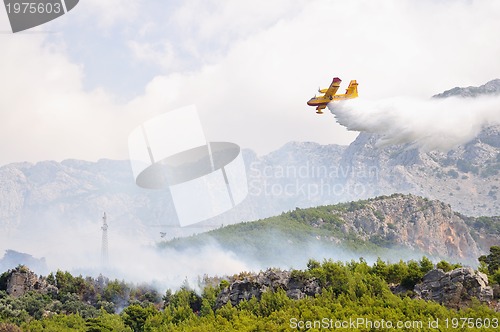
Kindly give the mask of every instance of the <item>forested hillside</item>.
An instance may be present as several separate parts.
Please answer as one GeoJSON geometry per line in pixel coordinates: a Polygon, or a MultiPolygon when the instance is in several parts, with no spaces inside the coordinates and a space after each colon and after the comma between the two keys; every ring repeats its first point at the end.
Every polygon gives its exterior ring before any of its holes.
{"type": "MultiPolygon", "coordinates": [[[[363,330],[401,328],[411,331],[429,330],[436,327],[442,330],[496,330],[500,325],[500,313],[498,284],[500,280],[500,247],[492,247],[489,254],[480,257],[480,269],[484,274],[442,261],[435,265],[427,258],[392,264],[379,260],[371,266],[363,260],[344,262],[310,260],[305,270],[284,271],[272,269],[258,273],[243,272],[233,276],[205,278],[197,285],[183,284],[176,292],[169,290],[161,294],[150,286],[142,286],[105,278],[75,277],[66,272],[58,271],[45,277],[37,276],[23,266],[2,274],[0,278],[0,331],[257,331],[286,331],[292,329],[313,331],[323,329],[363,330]],[[459,303],[425,299],[430,290],[423,292],[427,281],[434,285],[430,292],[435,295],[439,292],[459,296],[459,303]],[[465,271],[478,279],[451,278],[453,288],[436,289],[435,275],[456,277],[465,271]],[[300,295],[289,291],[301,283],[316,286],[307,289],[313,293],[300,295]],[[241,285],[260,286],[261,292],[250,297],[241,285]],[[233,296],[235,289],[239,289],[239,294],[246,294],[247,298],[233,296]],[[472,295],[480,287],[482,294],[472,295]],[[480,280],[479,284],[473,284],[469,280],[480,280]]],[[[447,278],[441,277],[440,282],[447,278]]]]}
{"type": "Polygon", "coordinates": [[[189,248],[201,248],[206,245],[215,243],[226,251],[235,253],[241,260],[260,262],[262,266],[303,267],[310,257],[345,259],[357,258],[361,256],[373,261],[378,257],[389,259],[396,257],[408,259],[425,255],[434,259],[443,259],[477,265],[477,257],[487,252],[489,247],[500,242],[500,221],[498,217],[468,217],[452,210],[451,206],[438,200],[433,200],[413,195],[394,194],[389,196],[381,196],[370,199],[304,209],[297,208],[277,216],[255,221],[226,226],[212,231],[189,237],[176,239],[164,242],[161,247],[181,250],[189,248]]]}

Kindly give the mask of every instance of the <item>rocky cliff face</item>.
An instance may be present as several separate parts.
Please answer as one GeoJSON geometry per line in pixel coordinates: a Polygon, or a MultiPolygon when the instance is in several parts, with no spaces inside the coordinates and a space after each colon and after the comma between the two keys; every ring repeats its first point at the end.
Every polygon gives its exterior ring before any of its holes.
{"type": "Polygon", "coordinates": [[[476,272],[470,268],[460,268],[446,273],[439,269],[435,269],[430,271],[423,277],[422,282],[416,285],[414,290],[418,298],[434,301],[449,307],[458,309],[469,306],[473,298],[477,298],[480,302],[489,304],[494,299],[493,290],[488,284],[488,279],[486,275],[480,272],[476,272]]]}
{"type": "MultiPolygon", "coordinates": [[[[423,299],[439,303],[447,307],[459,309],[469,306],[474,298],[485,304],[491,305],[494,299],[493,290],[488,284],[488,279],[486,275],[471,268],[459,268],[446,273],[439,269],[434,269],[428,272],[414,288],[414,298],[423,299]]],[[[217,298],[216,307],[220,308],[229,302],[235,306],[242,301],[247,301],[254,297],[259,300],[264,292],[271,291],[284,290],[290,299],[301,299],[308,296],[314,297],[316,294],[320,294],[322,290],[320,283],[316,278],[302,279],[294,277],[291,272],[273,269],[269,269],[255,274],[248,274],[242,277],[231,279],[229,285],[220,292],[217,298]]],[[[392,287],[395,292],[399,287],[392,287]]]]}
{"type": "Polygon", "coordinates": [[[345,185],[349,187],[356,185],[363,187],[365,196],[369,197],[396,192],[411,193],[448,202],[455,210],[468,215],[500,215],[500,207],[497,194],[500,187],[500,179],[498,175],[500,171],[500,126],[490,126],[483,129],[479,136],[472,141],[446,153],[437,151],[427,152],[420,151],[409,144],[389,146],[381,148],[377,146],[379,136],[361,133],[358,137],[346,150],[340,163],[344,169],[352,170],[345,178],[345,185]],[[367,167],[376,170],[375,176],[367,177],[359,176],[367,167]]]}
{"type": "Polygon", "coordinates": [[[57,293],[57,288],[51,285],[49,285],[43,277],[39,277],[33,272],[24,266],[20,266],[8,272],[6,288],[6,293],[14,297],[19,297],[30,291],[35,291],[39,292],[43,294],[53,293],[57,293]]]}
{"type": "Polygon", "coordinates": [[[264,292],[271,291],[277,291],[280,289],[284,290],[289,298],[294,299],[301,299],[307,296],[313,296],[321,292],[321,288],[318,280],[312,278],[305,280],[293,277],[291,271],[284,271],[276,269],[269,269],[255,274],[248,274],[243,278],[232,281],[229,286],[225,288],[219,293],[216,303],[216,307],[220,308],[230,301],[234,307],[242,301],[247,301],[254,297],[259,300],[264,292]]]}
{"type": "MultiPolygon", "coordinates": [[[[472,265],[477,264],[477,257],[487,252],[490,246],[495,245],[500,241],[499,222],[498,218],[481,218],[468,217],[454,211],[450,205],[438,200],[432,200],[410,194],[393,194],[389,196],[381,196],[371,199],[350,203],[344,210],[332,207],[331,212],[340,223],[343,238],[356,237],[383,247],[394,249],[398,248],[423,254],[433,257],[468,263],[472,265]]],[[[312,226],[319,227],[330,227],[322,218],[310,221],[312,226]]],[[[340,244],[346,240],[340,238],[329,239],[340,244]]]]}
{"type": "Polygon", "coordinates": [[[346,233],[353,233],[365,240],[393,247],[394,246],[424,252],[428,255],[445,258],[473,260],[485,251],[475,240],[471,234],[471,230],[462,217],[454,212],[448,204],[435,200],[430,200],[412,195],[393,195],[389,197],[382,197],[362,203],[364,208],[344,212],[337,215],[345,222],[342,227],[346,233]]]}

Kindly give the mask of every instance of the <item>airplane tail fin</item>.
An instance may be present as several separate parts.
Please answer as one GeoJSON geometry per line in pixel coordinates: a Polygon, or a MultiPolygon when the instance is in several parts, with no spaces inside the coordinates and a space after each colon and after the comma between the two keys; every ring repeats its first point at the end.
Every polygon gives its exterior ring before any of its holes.
{"type": "Polygon", "coordinates": [[[357,88],[358,84],[356,81],[357,80],[351,80],[349,85],[347,89],[346,90],[346,95],[352,98],[354,98],[358,97],[358,92],[357,88]]]}

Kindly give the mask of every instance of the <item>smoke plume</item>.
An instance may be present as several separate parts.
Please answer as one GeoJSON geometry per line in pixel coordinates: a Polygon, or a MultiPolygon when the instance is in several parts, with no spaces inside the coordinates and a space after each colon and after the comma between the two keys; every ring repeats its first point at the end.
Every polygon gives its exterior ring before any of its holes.
{"type": "Polygon", "coordinates": [[[455,97],[443,99],[435,99],[421,100],[404,97],[398,97],[374,101],[365,100],[361,98],[329,104],[328,107],[339,123],[349,130],[367,132],[382,135],[377,144],[382,145],[410,143],[425,151],[436,150],[447,151],[474,138],[485,125],[500,124],[500,97],[459,98],[455,97]]]}

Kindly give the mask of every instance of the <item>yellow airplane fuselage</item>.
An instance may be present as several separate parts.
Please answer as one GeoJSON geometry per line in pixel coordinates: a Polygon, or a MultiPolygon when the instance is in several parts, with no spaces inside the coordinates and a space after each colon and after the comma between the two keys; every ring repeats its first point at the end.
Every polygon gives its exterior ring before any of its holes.
{"type": "Polygon", "coordinates": [[[333,101],[337,101],[341,100],[352,99],[358,97],[358,95],[352,94],[349,95],[345,94],[341,94],[343,95],[334,95],[329,97],[325,96],[320,96],[311,98],[307,103],[309,106],[313,106],[326,105],[329,103],[333,101]]]}
{"type": "Polygon", "coordinates": [[[336,94],[337,91],[340,85],[341,81],[338,77],[335,77],[332,82],[329,88],[325,89],[319,89],[318,91],[324,95],[316,96],[312,97],[306,104],[310,106],[316,106],[317,114],[323,114],[322,110],[326,108],[327,104],[333,101],[337,101],[350,99],[357,98],[358,96],[357,86],[358,84],[356,80],[351,80],[345,94],[336,94]]]}

